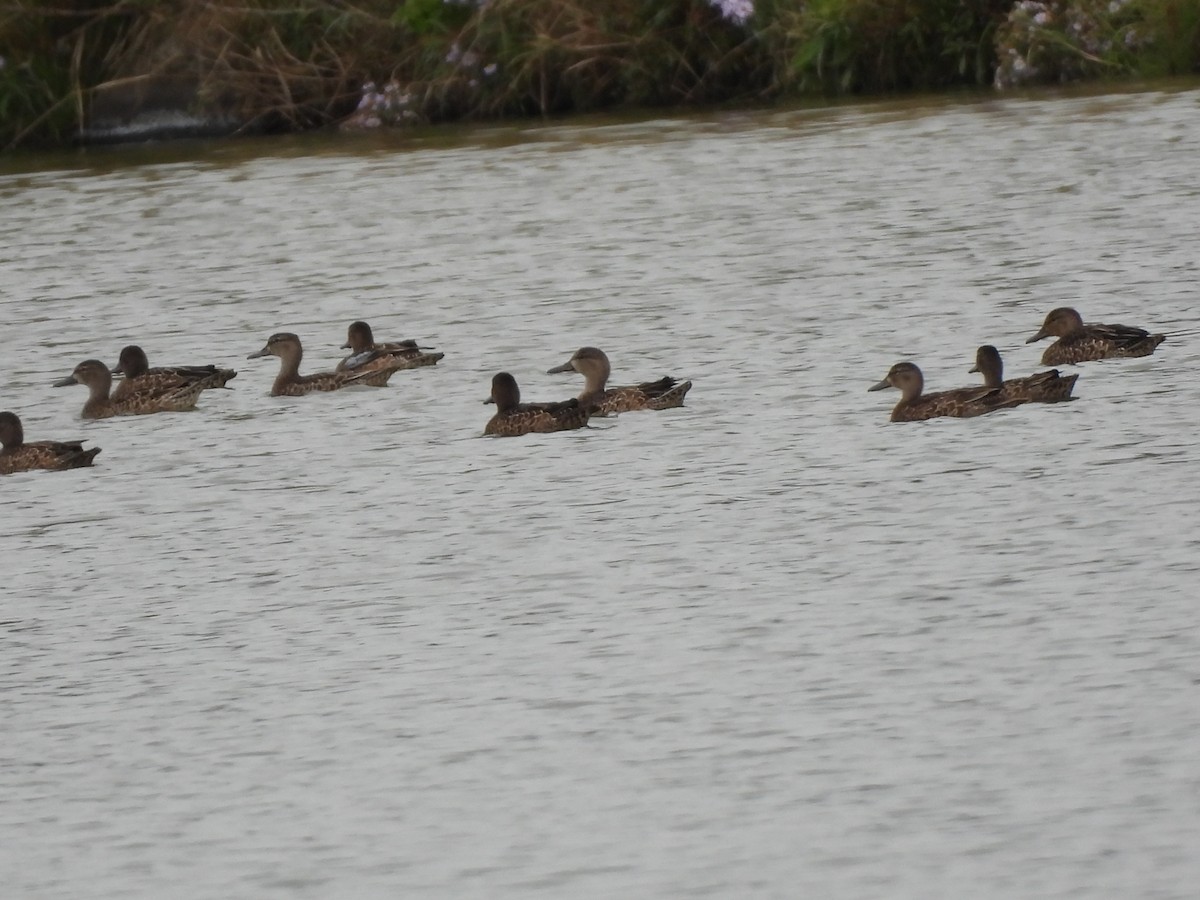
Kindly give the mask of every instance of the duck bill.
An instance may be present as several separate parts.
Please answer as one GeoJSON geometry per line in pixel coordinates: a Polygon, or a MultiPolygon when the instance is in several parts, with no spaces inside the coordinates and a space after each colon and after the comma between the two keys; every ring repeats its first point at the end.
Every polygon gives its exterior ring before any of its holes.
{"type": "Polygon", "coordinates": [[[73,374],[69,376],[53,382],[52,386],[57,387],[63,387],[70,386],[76,383],[76,380],[73,374]]]}
{"type": "Polygon", "coordinates": [[[490,405],[495,403],[495,399],[490,397],[482,401],[483,405],[490,405]]]}
{"type": "Polygon", "coordinates": [[[340,349],[350,349],[351,345],[349,341],[348,341],[340,345],[340,349]]]}
{"type": "Polygon", "coordinates": [[[970,373],[978,373],[981,371],[978,364],[973,366],[967,371],[970,373]]]}
{"type": "Polygon", "coordinates": [[[868,388],[868,392],[880,391],[891,387],[891,385],[887,378],[883,379],[883,380],[868,388]]]}
{"type": "Polygon", "coordinates": [[[547,374],[556,374],[574,371],[573,363],[569,360],[566,363],[547,370],[547,374]]]}
{"type": "Polygon", "coordinates": [[[1048,336],[1048,333],[1045,328],[1042,328],[1034,335],[1026,340],[1026,343],[1033,343],[1041,340],[1048,336]]]}
{"type": "Polygon", "coordinates": [[[246,359],[252,359],[264,357],[270,355],[268,348],[264,347],[264,348],[248,355],[246,359]]]}

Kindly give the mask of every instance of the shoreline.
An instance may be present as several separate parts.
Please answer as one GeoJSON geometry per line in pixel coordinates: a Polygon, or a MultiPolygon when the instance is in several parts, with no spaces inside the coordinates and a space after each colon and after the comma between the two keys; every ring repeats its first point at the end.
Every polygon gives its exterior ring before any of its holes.
{"type": "Polygon", "coordinates": [[[570,0],[362,0],[352,8],[329,0],[305,0],[286,12],[263,0],[219,0],[185,3],[171,17],[138,0],[119,0],[101,10],[68,0],[52,13],[33,5],[0,14],[0,148],[64,149],[82,144],[255,133],[297,133],[332,128],[367,130],[460,123],[552,120],[566,114],[739,107],[985,89],[1001,97],[1030,87],[1073,84],[1121,85],[1125,81],[1200,74],[1200,0],[976,0],[948,12],[941,3],[867,4],[852,0],[805,3],[788,0],[665,0],[660,4],[614,0],[601,11],[570,0]]]}
{"type": "Polygon", "coordinates": [[[563,133],[594,128],[621,128],[636,133],[653,131],[657,125],[673,122],[712,122],[714,128],[726,128],[739,118],[781,117],[787,120],[905,115],[915,117],[961,107],[1019,102],[1049,102],[1063,98],[1085,100],[1200,91],[1200,77],[1111,82],[1082,82],[997,93],[981,88],[833,98],[786,98],[763,104],[714,104],[709,106],[605,110],[548,117],[448,122],[400,128],[345,130],[331,127],[284,133],[206,134],[136,141],[109,141],[36,149],[26,148],[0,155],[0,177],[60,169],[110,168],[161,162],[179,162],[211,157],[238,160],[319,152],[392,149],[399,152],[476,147],[506,147],[542,140],[562,140],[563,133]]]}

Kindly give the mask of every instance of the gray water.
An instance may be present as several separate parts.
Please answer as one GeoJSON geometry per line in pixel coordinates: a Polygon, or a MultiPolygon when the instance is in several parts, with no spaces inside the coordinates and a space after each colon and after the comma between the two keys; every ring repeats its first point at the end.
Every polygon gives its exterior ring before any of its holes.
{"type": "Polygon", "coordinates": [[[105,151],[0,173],[3,406],[22,415],[28,438],[82,438],[104,449],[94,469],[3,478],[0,661],[0,882],[9,898],[646,897],[1187,898],[1200,882],[1200,691],[1197,348],[1200,91],[899,104],[502,128],[445,136],[230,143],[159,151],[105,151]],[[976,345],[996,343],[1012,375],[1035,371],[1043,346],[1024,344],[1051,308],[1065,303],[1087,317],[1173,333],[1153,358],[1082,365],[1074,404],[1023,407],[972,420],[889,424],[895,393],[866,393],[896,360],[917,361],[931,390],[967,385],[976,345]],[[543,374],[584,343],[608,350],[617,384],[672,374],[695,381],[685,409],[623,415],[576,433],[484,439],[490,375],[512,371],[529,400],[563,399],[579,390],[578,377],[543,374]],[[231,391],[205,393],[197,412],[81,422],[84,389],[49,387],[85,357],[114,361],[126,342],[143,344],[153,364],[223,363],[240,369],[231,391]],[[361,317],[384,339],[415,337],[447,353],[437,368],[399,373],[390,386],[283,400],[267,396],[277,361],[244,359],[278,329],[301,334],[307,372],[333,365],[348,322],[361,317]]]}

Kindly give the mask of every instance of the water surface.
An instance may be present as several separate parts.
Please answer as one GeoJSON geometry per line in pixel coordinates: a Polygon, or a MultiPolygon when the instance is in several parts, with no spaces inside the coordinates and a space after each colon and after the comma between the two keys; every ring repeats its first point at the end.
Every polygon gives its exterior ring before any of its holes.
{"type": "Polygon", "coordinates": [[[29,439],[81,437],[104,448],[95,470],[5,477],[0,538],[4,577],[0,655],[0,875],[14,897],[996,897],[1190,897],[1200,877],[1200,650],[1194,594],[1199,575],[1196,245],[1200,92],[900,104],[490,129],[441,143],[403,137],[200,145],[144,158],[108,150],[0,175],[3,407],[21,414],[29,439]],[[1034,371],[1043,347],[1024,345],[1050,308],[1068,303],[1085,315],[1173,333],[1153,358],[1082,365],[1075,403],[904,426],[886,421],[895,395],[865,392],[900,358],[921,364],[930,389],[968,385],[976,345],[997,344],[1012,375],[1034,371]],[[506,440],[481,438],[491,374],[512,371],[528,399],[561,399],[578,390],[578,378],[543,374],[584,343],[608,350],[617,383],[674,375],[695,381],[686,409],[619,416],[581,432],[506,440]],[[129,341],[145,346],[153,364],[222,362],[241,370],[230,391],[206,393],[196,413],[80,422],[83,390],[48,387],[88,356],[112,362],[129,341]],[[277,329],[301,334],[307,370],[333,366],[348,323],[361,317],[384,339],[416,337],[447,353],[437,368],[400,373],[389,387],[281,400],[267,396],[276,361],[243,359],[277,329]]]}

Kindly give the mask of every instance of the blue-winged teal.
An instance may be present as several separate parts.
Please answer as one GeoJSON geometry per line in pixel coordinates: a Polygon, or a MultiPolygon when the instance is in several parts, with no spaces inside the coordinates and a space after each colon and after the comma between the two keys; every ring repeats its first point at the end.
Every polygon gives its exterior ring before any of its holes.
{"type": "Polygon", "coordinates": [[[80,441],[65,442],[43,441],[25,443],[22,425],[17,414],[5,411],[0,413],[0,475],[39,469],[58,470],[91,466],[94,458],[101,450],[97,447],[84,450],[80,441]]]}
{"type": "Polygon", "coordinates": [[[577,429],[587,425],[590,411],[576,399],[553,403],[520,403],[520,388],[514,377],[505,371],[493,376],[490,398],[483,402],[496,404],[498,410],[485,426],[485,434],[501,436],[516,436],[531,433],[547,433],[577,429]]]}
{"type": "Polygon", "coordinates": [[[390,377],[391,372],[375,373],[368,371],[328,371],[305,376],[298,374],[303,354],[301,341],[294,333],[281,333],[272,334],[263,348],[247,357],[251,359],[272,355],[278,357],[281,363],[280,370],[271,389],[271,396],[301,396],[314,391],[332,391],[354,384],[364,384],[367,376],[373,374],[383,374],[390,377]]]}
{"type": "Polygon", "coordinates": [[[221,376],[215,374],[164,394],[135,394],[120,400],[110,397],[112,378],[109,368],[102,361],[86,360],[75,367],[71,375],[54,383],[57,388],[77,383],[86,385],[90,392],[81,414],[84,418],[96,419],[122,415],[134,415],[191,410],[195,407],[198,397],[203,390],[214,386],[221,376]]]}
{"type": "Polygon", "coordinates": [[[349,326],[347,339],[341,349],[350,349],[351,353],[338,364],[336,371],[372,371],[380,373],[381,380],[375,377],[369,377],[360,382],[374,386],[382,386],[393,372],[400,370],[434,365],[445,356],[440,352],[429,353],[413,339],[387,343],[375,343],[370,325],[365,322],[357,321],[349,326]]]}
{"type": "Polygon", "coordinates": [[[1002,397],[1000,389],[989,387],[962,388],[923,395],[923,376],[917,365],[907,362],[901,362],[892,366],[884,379],[867,390],[876,392],[893,386],[902,392],[901,400],[892,411],[890,419],[894,422],[920,421],[937,417],[972,417],[1016,405],[1021,401],[1006,400],[1002,397]]]}
{"type": "Polygon", "coordinates": [[[117,365],[110,370],[113,375],[124,375],[123,380],[118,383],[112,393],[112,400],[122,400],[137,394],[159,394],[168,393],[202,380],[211,388],[222,388],[238,374],[232,369],[221,369],[213,365],[150,368],[146,354],[140,346],[130,345],[122,349],[117,365]]]}
{"type": "Polygon", "coordinates": [[[575,371],[585,376],[585,386],[578,398],[582,404],[593,406],[593,414],[601,416],[636,410],[658,410],[682,406],[685,397],[692,385],[691,381],[680,382],[668,376],[656,381],[637,385],[606,388],[611,372],[610,363],[605,353],[594,347],[582,347],[575,352],[567,362],[548,370],[548,374],[575,371]]]}
{"type": "Polygon", "coordinates": [[[975,365],[968,371],[982,373],[985,386],[999,389],[1003,398],[1020,402],[1041,402],[1050,403],[1073,400],[1070,396],[1079,374],[1063,376],[1055,369],[1016,379],[1003,380],[1003,363],[998,351],[992,344],[978,347],[975,365]]]}
{"type": "Polygon", "coordinates": [[[1038,332],[1025,342],[1032,343],[1053,335],[1059,339],[1046,349],[1042,357],[1042,365],[1062,365],[1109,358],[1130,358],[1150,355],[1165,338],[1165,334],[1151,334],[1143,329],[1123,325],[1101,324],[1085,324],[1077,310],[1067,307],[1061,307],[1050,311],[1038,332]]]}

